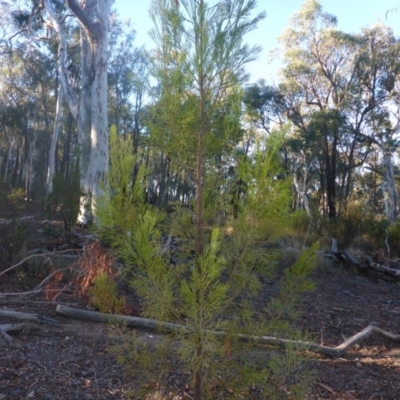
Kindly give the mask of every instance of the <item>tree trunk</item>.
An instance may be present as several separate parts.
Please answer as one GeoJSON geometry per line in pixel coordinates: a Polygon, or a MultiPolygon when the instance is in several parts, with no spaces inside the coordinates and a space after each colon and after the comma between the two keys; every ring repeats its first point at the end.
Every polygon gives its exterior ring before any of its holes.
{"type": "MultiPolygon", "coordinates": [[[[91,198],[90,191],[89,174],[91,151],[91,114],[92,94],[91,87],[93,79],[92,62],[92,55],[89,40],[85,29],[81,26],[80,31],[81,61],[81,69],[82,73],[81,82],[81,94],[77,124],[78,130],[78,155],[81,188],[83,192],[80,203],[80,214],[78,218],[81,223],[87,223],[90,218],[90,204],[91,198]]],[[[90,15],[94,12],[86,3],[86,12],[90,15]]]]}
{"type": "Polygon", "coordinates": [[[387,206],[387,217],[390,224],[394,223],[396,219],[397,215],[397,194],[394,176],[393,166],[391,156],[388,152],[384,152],[383,160],[386,170],[385,177],[387,189],[387,194],[385,197],[386,200],[385,203],[387,206]]]}
{"type": "Polygon", "coordinates": [[[4,172],[3,177],[3,183],[7,182],[8,180],[9,171],[13,153],[15,145],[15,138],[13,135],[9,135],[11,136],[11,141],[8,149],[7,156],[5,162],[4,172]]]}
{"type": "Polygon", "coordinates": [[[337,144],[337,136],[336,132],[331,145],[331,150],[329,153],[329,147],[327,133],[325,133],[324,138],[325,143],[324,148],[326,175],[326,190],[328,211],[328,215],[331,219],[336,217],[336,166],[337,144]]]}
{"type": "Polygon", "coordinates": [[[50,147],[49,153],[48,166],[46,188],[46,194],[47,196],[52,193],[53,187],[53,179],[55,172],[55,157],[56,151],[59,135],[59,131],[62,114],[62,106],[61,108],[62,100],[62,88],[59,84],[58,91],[56,107],[56,112],[54,124],[53,135],[50,147]]]}
{"type": "Polygon", "coordinates": [[[68,182],[70,175],[70,170],[72,170],[71,163],[71,152],[73,123],[73,119],[71,113],[68,113],[66,124],[65,132],[66,134],[63,145],[63,155],[60,167],[60,172],[65,178],[68,182]]]}
{"type": "Polygon", "coordinates": [[[301,203],[305,210],[308,216],[311,217],[311,213],[306,192],[306,174],[304,177],[303,185],[303,189],[300,188],[300,185],[297,178],[296,171],[294,174],[294,185],[298,196],[301,200],[301,203]]]}
{"type": "Polygon", "coordinates": [[[108,21],[112,0],[108,0],[109,4],[109,10],[100,16],[99,27],[96,37],[92,40],[93,64],[95,73],[92,84],[91,109],[91,133],[90,137],[91,145],[90,164],[88,172],[89,174],[89,192],[92,197],[91,210],[91,214],[95,214],[95,208],[103,193],[102,189],[102,185],[106,180],[109,167],[109,141],[108,118],[108,103],[107,80],[107,51],[108,21]]]}
{"type": "Polygon", "coordinates": [[[27,183],[27,187],[26,192],[28,200],[32,197],[33,185],[35,180],[36,174],[34,164],[36,156],[36,148],[37,132],[35,128],[33,130],[33,138],[30,142],[29,144],[28,169],[27,183]]]}
{"type": "Polygon", "coordinates": [[[67,52],[67,44],[64,30],[57,17],[49,0],[45,0],[45,7],[50,17],[53,28],[57,31],[60,41],[58,61],[58,70],[64,94],[72,115],[76,119],[78,127],[79,157],[81,180],[81,186],[84,194],[81,200],[81,210],[78,218],[80,222],[86,224],[92,220],[95,215],[95,206],[102,194],[101,187],[103,181],[105,181],[109,162],[108,139],[107,70],[107,49],[109,17],[113,0],[82,0],[79,5],[76,0],[67,0],[68,6],[80,22],[81,30],[81,86],[80,101],[68,80],[68,74],[66,70],[67,52]]]}

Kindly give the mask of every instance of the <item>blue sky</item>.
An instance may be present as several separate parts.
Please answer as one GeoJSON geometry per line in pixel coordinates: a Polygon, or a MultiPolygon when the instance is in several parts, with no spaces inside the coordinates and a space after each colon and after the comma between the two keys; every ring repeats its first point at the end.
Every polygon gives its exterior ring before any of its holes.
{"type": "MultiPolygon", "coordinates": [[[[257,29],[246,36],[248,43],[261,45],[263,49],[258,60],[248,65],[248,70],[251,76],[251,82],[263,78],[269,83],[277,82],[277,71],[280,65],[278,60],[271,64],[269,60],[269,52],[278,46],[277,39],[288,25],[290,18],[303,4],[304,0],[258,0],[258,6],[260,11],[266,10],[267,14],[266,19],[262,21],[257,29]]],[[[349,33],[357,33],[365,26],[374,24],[379,20],[392,27],[396,35],[400,35],[400,0],[320,0],[324,10],[338,17],[338,28],[349,33]],[[398,8],[386,16],[387,11],[394,9],[398,8]]],[[[114,5],[123,19],[130,18],[137,33],[135,46],[145,45],[149,50],[153,47],[153,43],[148,34],[152,26],[152,22],[148,15],[148,10],[151,0],[116,0],[114,5]]]]}

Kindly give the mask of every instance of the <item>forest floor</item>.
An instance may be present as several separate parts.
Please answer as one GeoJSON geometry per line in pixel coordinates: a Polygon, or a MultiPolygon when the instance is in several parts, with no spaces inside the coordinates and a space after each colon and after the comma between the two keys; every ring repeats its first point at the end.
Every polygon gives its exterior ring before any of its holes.
{"type": "MultiPolygon", "coordinates": [[[[122,368],[108,350],[113,327],[109,325],[65,318],[55,314],[56,304],[64,304],[80,308],[87,308],[87,296],[71,284],[63,283],[62,279],[41,285],[47,274],[64,267],[69,263],[76,263],[75,259],[84,240],[88,240],[89,232],[76,227],[73,233],[73,242],[77,251],[67,254],[71,258],[33,257],[7,273],[1,274],[6,268],[24,258],[11,246],[18,247],[27,255],[36,249],[55,250],[65,249],[63,235],[63,225],[61,221],[47,219],[38,203],[25,203],[0,208],[0,235],[2,245],[0,249],[0,310],[11,310],[42,315],[57,320],[61,326],[33,325],[17,334],[11,334],[14,341],[10,344],[0,338],[0,400],[39,399],[55,400],[60,399],[80,400],[89,399],[128,399],[129,390],[134,393],[139,389],[139,383],[124,377],[122,368]],[[37,293],[27,293],[38,286],[37,293]],[[6,259],[10,254],[13,259],[6,259]],[[11,238],[7,244],[6,237],[11,238]]],[[[400,334],[400,306],[399,283],[384,276],[372,276],[361,275],[341,267],[320,267],[314,272],[313,279],[316,285],[316,290],[305,295],[302,302],[303,315],[299,323],[303,329],[311,333],[318,344],[336,346],[372,323],[385,330],[396,334],[400,334]]],[[[400,399],[400,344],[374,334],[339,358],[334,358],[308,353],[307,366],[316,371],[317,378],[308,399],[400,399]]],[[[193,398],[187,386],[187,375],[171,366],[168,380],[172,383],[167,397],[155,396],[151,399],[188,399],[193,398]]],[[[92,264],[103,263],[107,256],[98,249],[90,255],[92,264]]],[[[140,307],[124,288],[130,303],[128,314],[138,315],[140,307]]],[[[139,333],[146,341],[156,343],[159,335],[144,330],[139,333]]],[[[0,324],[22,322],[0,316],[0,324]]],[[[87,272],[89,267],[87,258],[84,264],[87,272]]],[[[264,287],[267,291],[270,283],[264,287]]]]}

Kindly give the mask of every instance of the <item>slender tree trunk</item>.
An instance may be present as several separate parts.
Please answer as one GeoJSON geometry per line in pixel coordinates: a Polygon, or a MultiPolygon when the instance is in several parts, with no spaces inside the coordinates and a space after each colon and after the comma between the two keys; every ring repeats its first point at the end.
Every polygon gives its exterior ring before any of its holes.
{"type": "MultiPolygon", "coordinates": [[[[81,69],[82,73],[81,84],[81,94],[79,106],[79,112],[77,120],[78,136],[78,156],[81,188],[84,194],[81,198],[79,221],[86,224],[90,220],[91,198],[89,176],[89,172],[91,157],[91,114],[92,94],[91,87],[93,79],[92,60],[92,55],[89,40],[85,29],[81,26],[80,31],[81,61],[81,69]]],[[[85,11],[92,17],[94,9],[86,5],[85,11]]]]}
{"type": "Polygon", "coordinates": [[[55,172],[55,157],[56,151],[59,135],[60,126],[62,114],[62,88],[59,84],[57,96],[56,112],[54,124],[53,135],[50,147],[48,159],[48,166],[46,188],[46,194],[47,196],[52,193],[53,189],[53,179],[55,172]]]}
{"type": "Polygon", "coordinates": [[[311,216],[311,213],[306,192],[306,179],[307,175],[305,174],[303,182],[303,188],[301,188],[297,178],[296,171],[293,175],[294,183],[295,188],[299,199],[301,199],[302,206],[303,206],[306,212],[309,217],[311,216]]]}
{"type": "Polygon", "coordinates": [[[326,190],[327,194],[328,216],[332,218],[336,217],[336,168],[337,146],[337,135],[336,132],[331,145],[331,152],[329,152],[329,147],[327,135],[325,135],[324,142],[325,161],[326,173],[326,190]]]}
{"type": "Polygon", "coordinates": [[[387,209],[387,218],[391,224],[395,222],[397,215],[397,194],[394,176],[393,166],[391,156],[388,152],[384,152],[383,160],[386,170],[385,177],[387,189],[387,195],[386,199],[387,209]]]}
{"type": "Polygon", "coordinates": [[[70,176],[71,162],[71,152],[73,123],[73,119],[71,113],[68,113],[65,131],[66,135],[63,144],[63,155],[60,168],[60,172],[65,178],[68,182],[70,176]]]}
{"type": "Polygon", "coordinates": [[[4,172],[3,177],[3,181],[4,183],[8,181],[8,175],[13,153],[15,145],[15,140],[14,136],[11,136],[11,141],[7,152],[7,156],[5,162],[4,172]]]}
{"type": "Polygon", "coordinates": [[[197,257],[202,256],[204,244],[203,232],[204,228],[203,213],[203,195],[202,191],[203,171],[203,141],[206,129],[205,122],[205,104],[202,71],[200,74],[199,86],[200,90],[199,121],[199,129],[197,135],[196,169],[195,175],[196,197],[196,227],[197,231],[196,244],[196,253],[197,257]]]}
{"type": "MultiPolygon", "coordinates": [[[[12,176],[11,180],[11,184],[18,186],[20,179],[21,173],[20,175],[21,163],[22,165],[21,155],[22,153],[18,147],[16,149],[15,159],[16,159],[12,176]]],[[[25,139],[23,139],[21,144],[21,148],[25,147],[24,146],[25,139]]]]}
{"type": "Polygon", "coordinates": [[[29,148],[29,176],[27,190],[27,198],[31,199],[33,192],[33,185],[35,181],[36,175],[36,171],[34,167],[34,165],[36,157],[36,149],[37,131],[35,128],[33,131],[33,139],[30,143],[29,148]]]}

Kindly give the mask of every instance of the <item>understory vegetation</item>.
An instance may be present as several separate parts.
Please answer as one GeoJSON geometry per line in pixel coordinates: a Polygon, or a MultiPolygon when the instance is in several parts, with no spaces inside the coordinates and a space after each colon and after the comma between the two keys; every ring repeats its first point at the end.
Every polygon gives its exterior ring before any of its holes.
{"type": "MultiPolygon", "coordinates": [[[[134,333],[125,335],[124,346],[114,346],[112,350],[133,376],[149,384],[143,388],[144,392],[153,385],[167,386],[168,369],[172,361],[190,372],[193,387],[200,384],[201,398],[218,398],[221,394],[250,398],[253,392],[264,399],[284,398],[288,392],[297,399],[305,398],[313,374],[304,367],[300,346],[284,353],[271,349],[267,358],[250,356],[256,343],[242,343],[238,335],[260,336],[271,335],[291,339],[299,339],[302,335],[291,325],[299,316],[300,310],[296,307],[303,292],[314,288],[309,276],[317,264],[316,246],[311,246],[300,255],[296,262],[282,272],[279,292],[271,299],[261,294],[261,282],[276,276],[279,265],[277,240],[283,235],[288,234],[292,215],[289,210],[290,188],[286,180],[274,180],[280,169],[276,155],[276,146],[272,143],[238,168],[243,172],[242,180],[246,183],[246,199],[236,212],[228,212],[218,221],[208,221],[204,231],[204,249],[200,255],[196,255],[196,221],[192,207],[180,207],[168,214],[145,202],[145,171],[139,171],[140,180],[132,182],[131,175],[136,161],[130,152],[130,138],[124,139],[111,132],[110,193],[98,207],[96,232],[116,253],[123,263],[122,273],[142,299],[143,316],[159,321],[176,323],[182,328],[164,338],[166,342],[154,349],[143,345],[134,333]],[[256,310],[253,304],[264,297],[265,304],[256,310]]],[[[208,215],[207,205],[212,208],[211,216],[216,213],[216,204],[227,204],[226,194],[216,192],[213,186],[203,185],[205,198],[212,197],[214,203],[204,205],[204,214],[208,215]]]]}

